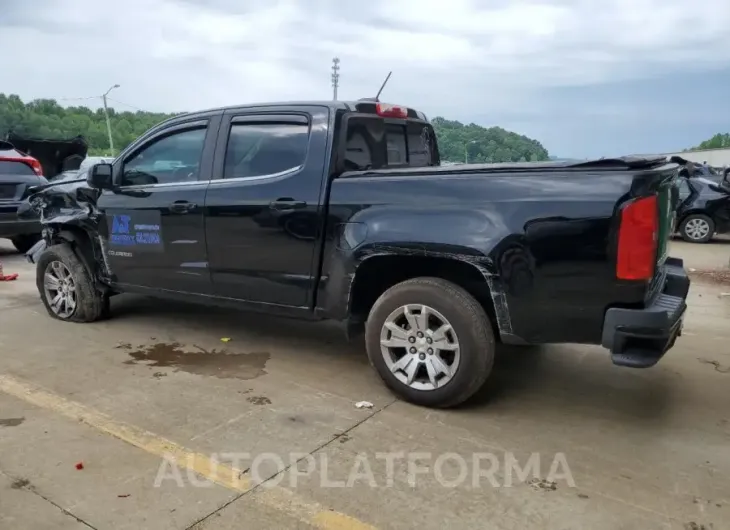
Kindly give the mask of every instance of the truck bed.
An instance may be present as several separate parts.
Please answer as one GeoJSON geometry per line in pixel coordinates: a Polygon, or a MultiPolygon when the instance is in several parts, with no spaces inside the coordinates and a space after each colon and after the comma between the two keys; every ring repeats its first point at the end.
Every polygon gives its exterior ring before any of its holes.
{"type": "Polygon", "coordinates": [[[351,171],[343,174],[338,178],[355,178],[364,176],[413,175],[421,176],[426,174],[441,175],[485,173],[489,174],[509,172],[527,173],[563,171],[567,170],[576,171],[588,170],[595,171],[617,171],[631,169],[635,170],[644,169],[655,169],[667,165],[676,166],[667,161],[666,157],[659,156],[655,157],[629,157],[609,158],[580,161],[507,162],[503,163],[475,164],[463,164],[422,168],[405,167],[373,170],[351,171]]]}

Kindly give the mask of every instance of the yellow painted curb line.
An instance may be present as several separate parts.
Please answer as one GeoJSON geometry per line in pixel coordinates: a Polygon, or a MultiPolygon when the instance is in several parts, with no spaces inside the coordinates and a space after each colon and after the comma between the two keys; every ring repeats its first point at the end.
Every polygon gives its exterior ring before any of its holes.
{"type": "MultiPolygon", "coordinates": [[[[34,384],[6,375],[0,375],[0,391],[43,409],[49,410],[71,419],[80,421],[95,429],[154,455],[174,461],[178,467],[192,471],[212,482],[231,490],[244,493],[252,489],[251,481],[242,475],[243,471],[213,460],[202,454],[190,450],[178,444],[138,427],[117,421],[105,414],[86,406],[50,392],[34,384]]],[[[277,487],[269,488],[263,487],[250,497],[254,501],[284,513],[306,524],[326,530],[376,530],[375,527],[347,515],[330,510],[315,502],[303,499],[289,490],[277,487]]]]}

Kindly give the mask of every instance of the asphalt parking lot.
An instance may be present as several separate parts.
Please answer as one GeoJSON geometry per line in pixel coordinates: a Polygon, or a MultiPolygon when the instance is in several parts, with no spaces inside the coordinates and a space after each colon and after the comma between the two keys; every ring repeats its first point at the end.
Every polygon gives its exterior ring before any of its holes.
{"type": "MultiPolygon", "coordinates": [[[[125,296],[113,299],[114,319],[96,324],[66,324],[48,318],[37,296],[33,268],[0,239],[0,257],[7,273],[19,272],[19,280],[0,285],[0,529],[257,529],[261,528],[402,529],[707,529],[730,528],[730,321],[730,288],[698,279],[693,282],[684,334],[659,366],[642,371],[615,367],[601,348],[571,345],[502,351],[492,379],[469,405],[449,412],[422,409],[395,400],[368,365],[361,343],[347,343],[337,325],[307,323],[125,296]],[[359,401],[372,402],[373,408],[356,408],[359,401]]],[[[672,244],[672,253],[686,258],[688,267],[726,266],[730,254],[730,240],[706,245],[672,244]]]]}

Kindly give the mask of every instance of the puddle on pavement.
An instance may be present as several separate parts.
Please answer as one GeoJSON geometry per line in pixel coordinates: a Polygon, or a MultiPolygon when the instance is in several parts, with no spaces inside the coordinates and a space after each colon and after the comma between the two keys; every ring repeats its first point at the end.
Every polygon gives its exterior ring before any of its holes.
{"type": "Polygon", "coordinates": [[[188,348],[178,343],[158,343],[146,346],[140,346],[136,349],[127,353],[132,358],[123,364],[145,364],[150,367],[167,367],[193,374],[220,378],[253,379],[266,374],[265,366],[270,357],[269,352],[232,353],[225,350],[207,350],[194,345],[188,348]]]}
{"type": "Polygon", "coordinates": [[[0,427],[14,427],[18,426],[24,422],[26,418],[22,417],[19,417],[21,418],[14,418],[0,419],[0,427]]]}

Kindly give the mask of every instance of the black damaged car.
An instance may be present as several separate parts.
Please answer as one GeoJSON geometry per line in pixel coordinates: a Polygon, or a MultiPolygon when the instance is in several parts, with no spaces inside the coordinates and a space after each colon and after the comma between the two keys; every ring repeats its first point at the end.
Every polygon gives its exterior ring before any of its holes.
{"type": "Polygon", "coordinates": [[[730,185],[727,172],[719,183],[702,177],[688,177],[686,173],[681,173],[676,182],[679,198],[676,213],[676,225],[678,234],[686,241],[694,243],[705,243],[710,241],[715,234],[722,234],[730,232],[730,185]]]}

